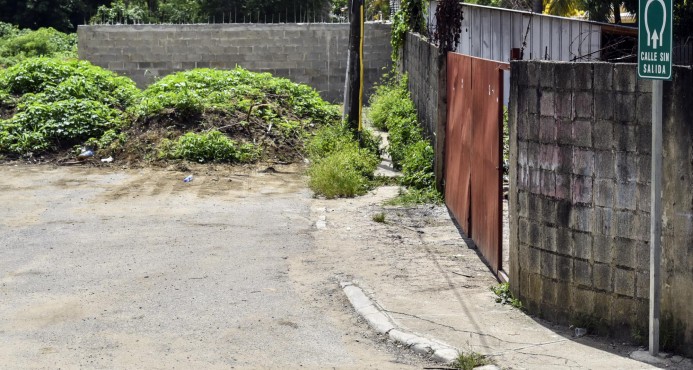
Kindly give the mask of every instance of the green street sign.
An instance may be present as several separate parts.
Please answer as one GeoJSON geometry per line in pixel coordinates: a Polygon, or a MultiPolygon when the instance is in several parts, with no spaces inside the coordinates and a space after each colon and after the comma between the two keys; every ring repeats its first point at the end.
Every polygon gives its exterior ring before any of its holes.
{"type": "Polygon", "coordinates": [[[673,14],[673,9],[672,0],[639,0],[639,13],[638,11],[639,24],[638,41],[639,45],[638,56],[638,76],[641,78],[650,79],[671,80],[672,54],[672,42],[673,36],[672,32],[673,14]]]}

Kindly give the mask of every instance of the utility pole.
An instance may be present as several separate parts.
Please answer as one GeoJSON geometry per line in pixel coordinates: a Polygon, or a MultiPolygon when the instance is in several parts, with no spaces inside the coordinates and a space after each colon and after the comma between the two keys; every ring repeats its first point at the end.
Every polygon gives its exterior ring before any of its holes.
{"type": "Polygon", "coordinates": [[[349,128],[355,133],[362,130],[363,83],[363,58],[364,26],[364,7],[363,0],[352,0],[349,9],[350,25],[349,48],[345,87],[344,110],[344,117],[348,123],[349,128]]]}

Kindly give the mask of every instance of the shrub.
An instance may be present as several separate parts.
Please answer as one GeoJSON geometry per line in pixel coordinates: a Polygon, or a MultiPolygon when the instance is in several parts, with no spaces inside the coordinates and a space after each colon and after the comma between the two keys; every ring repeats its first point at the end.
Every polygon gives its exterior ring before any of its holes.
{"type": "Polygon", "coordinates": [[[48,58],[32,58],[4,70],[0,70],[0,97],[4,97],[3,104],[16,105],[16,112],[14,116],[4,121],[0,121],[0,132],[5,132],[0,150],[16,154],[39,153],[49,150],[69,147],[84,140],[100,137],[109,130],[119,130],[126,122],[123,111],[137,99],[140,94],[133,81],[82,61],[64,61],[48,58]]]}
{"type": "Polygon", "coordinates": [[[374,94],[370,96],[369,103],[370,107],[368,113],[368,118],[373,126],[381,130],[388,130],[387,123],[391,115],[398,110],[402,103],[408,96],[407,77],[403,75],[400,79],[397,74],[387,74],[382,77],[380,84],[375,89],[374,94]]]}
{"type": "Polygon", "coordinates": [[[375,127],[387,130],[390,134],[388,151],[395,167],[400,169],[406,154],[406,147],[423,139],[416,112],[408,90],[408,79],[406,75],[384,75],[380,85],[376,88],[376,92],[370,99],[369,119],[375,127]]]}
{"type": "Polygon", "coordinates": [[[0,27],[0,66],[10,66],[22,61],[27,58],[38,57],[77,58],[77,34],[67,34],[57,31],[52,28],[42,28],[36,31],[18,30],[6,27],[0,27]]]}
{"type": "Polygon", "coordinates": [[[253,162],[259,155],[259,151],[255,145],[247,143],[240,144],[235,141],[230,139],[218,131],[211,131],[206,133],[197,133],[189,132],[182,136],[176,141],[164,140],[161,144],[161,156],[165,158],[176,159],[183,159],[202,163],[207,162],[253,162]]]}
{"type": "Polygon", "coordinates": [[[403,164],[402,173],[402,184],[417,189],[426,189],[435,187],[435,177],[433,171],[433,167],[434,153],[433,148],[427,140],[421,140],[407,147],[403,164]]]}
{"type": "Polygon", "coordinates": [[[371,153],[364,150],[359,150],[358,145],[350,145],[330,154],[314,163],[309,170],[310,180],[309,184],[311,189],[317,194],[323,195],[329,199],[339,197],[351,197],[363,194],[370,188],[369,180],[378,163],[378,158],[371,153]]]}
{"type": "Polygon", "coordinates": [[[143,102],[136,108],[136,113],[141,116],[149,116],[157,114],[167,109],[182,110],[175,113],[199,113],[208,108],[230,111],[248,112],[278,126],[287,125],[287,112],[291,113],[298,120],[307,120],[316,124],[325,124],[338,119],[339,115],[335,107],[322,100],[317,92],[309,86],[294,83],[284,78],[277,78],[268,73],[254,73],[238,67],[233,70],[198,69],[168,75],[145,89],[143,102]]]}
{"type": "Polygon", "coordinates": [[[307,152],[312,161],[308,173],[310,177],[309,185],[316,194],[323,195],[328,198],[343,197],[351,197],[365,193],[370,187],[373,174],[380,160],[377,150],[379,143],[368,130],[361,133],[364,148],[359,148],[359,144],[354,136],[345,123],[338,123],[320,128],[310,140],[307,146],[307,152]]]}
{"type": "Polygon", "coordinates": [[[401,179],[401,184],[409,188],[391,203],[396,204],[427,203],[438,203],[442,202],[442,196],[435,188],[435,176],[433,171],[434,151],[432,146],[423,136],[422,130],[418,122],[416,110],[408,92],[407,77],[396,75],[389,76],[385,75],[370,102],[371,106],[369,117],[375,126],[387,128],[389,135],[389,145],[387,149],[396,168],[402,169],[403,175],[401,179]]]}

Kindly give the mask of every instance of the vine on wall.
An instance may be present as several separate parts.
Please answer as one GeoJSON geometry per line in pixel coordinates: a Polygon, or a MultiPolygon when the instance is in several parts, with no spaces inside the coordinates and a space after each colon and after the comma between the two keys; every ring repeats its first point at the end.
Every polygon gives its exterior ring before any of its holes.
{"type": "Polygon", "coordinates": [[[439,0],[436,12],[436,20],[437,26],[433,36],[433,40],[439,48],[440,53],[444,55],[449,51],[455,50],[460,40],[461,26],[463,18],[463,12],[461,4],[458,0],[439,0]]]}
{"type": "Polygon", "coordinates": [[[392,60],[396,65],[398,61],[400,52],[404,44],[407,32],[414,32],[422,35],[426,35],[426,24],[424,14],[424,4],[423,0],[402,0],[400,9],[395,14],[393,18],[391,42],[392,48],[392,60]]]}

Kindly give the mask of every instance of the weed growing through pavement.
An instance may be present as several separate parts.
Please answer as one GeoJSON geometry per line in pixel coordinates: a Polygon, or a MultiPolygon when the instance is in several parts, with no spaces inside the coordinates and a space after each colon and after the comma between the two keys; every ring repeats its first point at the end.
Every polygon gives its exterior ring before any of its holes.
{"type": "Polygon", "coordinates": [[[514,297],[510,289],[509,283],[505,282],[507,283],[502,283],[496,286],[491,287],[491,289],[497,297],[496,302],[504,305],[509,304],[514,307],[522,310],[523,308],[522,302],[518,299],[514,297]]]}
{"type": "Polygon", "coordinates": [[[485,356],[475,352],[468,353],[461,353],[458,357],[451,365],[453,368],[463,370],[471,370],[477,367],[491,364],[492,362],[485,356]]]}

